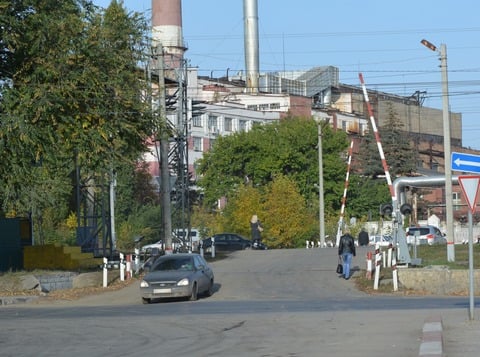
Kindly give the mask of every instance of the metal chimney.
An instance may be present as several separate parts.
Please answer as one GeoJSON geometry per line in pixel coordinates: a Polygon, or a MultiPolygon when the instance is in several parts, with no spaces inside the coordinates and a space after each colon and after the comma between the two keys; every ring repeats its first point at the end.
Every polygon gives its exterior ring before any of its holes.
{"type": "Polygon", "coordinates": [[[162,45],[165,56],[166,65],[172,64],[174,67],[178,67],[175,62],[179,63],[183,58],[186,49],[183,42],[182,19],[181,0],[152,0],[152,30],[153,46],[162,45]],[[168,58],[170,58],[173,63],[169,63],[168,58]]]}
{"type": "Polygon", "coordinates": [[[248,92],[257,93],[259,85],[259,46],[258,23],[258,5],[257,0],[244,0],[244,38],[245,54],[246,76],[246,88],[248,92]]]}

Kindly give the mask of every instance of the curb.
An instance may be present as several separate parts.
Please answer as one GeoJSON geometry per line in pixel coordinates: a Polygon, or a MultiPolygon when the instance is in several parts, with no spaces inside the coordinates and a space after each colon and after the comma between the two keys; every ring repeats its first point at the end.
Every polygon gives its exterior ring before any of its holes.
{"type": "Polygon", "coordinates": [[[0,296],[0,306],[3,306],[17,304],[31,303],[32,302],[38,300],[39,296],[33,295],[31,296],[10,296],[4,297],[6,296],[0,296]]]}
{"type": "Polygon", "coordinates": [[[419,350],[419,357],[444,357],[443,348],[443,329],[442,320],[440,316],[434,316],[436,317],[431,317],[425,320],[422,332],[422,341],[419,350]]]}

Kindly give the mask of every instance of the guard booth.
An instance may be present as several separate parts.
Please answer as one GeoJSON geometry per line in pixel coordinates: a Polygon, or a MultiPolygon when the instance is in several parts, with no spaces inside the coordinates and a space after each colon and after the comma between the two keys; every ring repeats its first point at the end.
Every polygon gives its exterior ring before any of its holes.
{"type": "Polygon", "coordinates": [[[31,223],[28,218],[5,218],[0,220],[0,271],[3,272],[11,270],[14,271],[23,269],[23,247],[32,245],[32,236],[31,223]]]}

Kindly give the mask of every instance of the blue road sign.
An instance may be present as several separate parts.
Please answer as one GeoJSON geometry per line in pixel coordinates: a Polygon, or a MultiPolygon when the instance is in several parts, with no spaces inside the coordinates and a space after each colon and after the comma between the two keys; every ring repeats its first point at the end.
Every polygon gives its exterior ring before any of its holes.
{"type": "Polygon", "coordinates": [[[475,155],[460,153],[452,152],[452,170],[456,171],[476,173],[480,173],[480,155],[475,155]]]}

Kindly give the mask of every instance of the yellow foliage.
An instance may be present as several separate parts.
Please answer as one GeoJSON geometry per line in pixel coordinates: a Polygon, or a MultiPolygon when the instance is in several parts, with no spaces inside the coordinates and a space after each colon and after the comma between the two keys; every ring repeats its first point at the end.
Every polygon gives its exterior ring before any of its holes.
{"type": "Polygon", "coordinates": [[[77,225],[77,218],[76,213],[72,212],[71,212],[67,218],[66,223],[65,223],[67,228],[72,230],[76,229],[77,225]]]}

